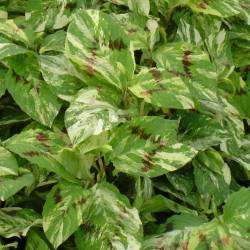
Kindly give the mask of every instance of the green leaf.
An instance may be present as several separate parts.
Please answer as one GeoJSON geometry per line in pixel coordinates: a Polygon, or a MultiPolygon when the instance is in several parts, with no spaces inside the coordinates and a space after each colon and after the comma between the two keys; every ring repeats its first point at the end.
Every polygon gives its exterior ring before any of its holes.
{"type": "Polygon", "coordinates": [[[3,250],[8,250],[11,246],[13,248],[17,248],[18,244],[18,242],[9,243],[9,244],[2,245],[1,241],[0,244],[0,249],[3,250]]]}
{"type": "Polygon", "coordinates": [[[138,98],[143,98],[146,102],[151,103],[159,107],[169,108],[186,109],[190,109],[194,108],[194,104],[192,98],[192,96],[188,88],[185,84],[180,77],[165,70],[161,70],[156,68],[150,69],[144,69],[132,80],[130,89],[138,98]]]}
{"type": "Polygon", "coordinates": [[[3,201],[7,200],[8,199],[21,190],[22,188],[32,186],[30,185],[34,182],[34,178],[32,174],[28,173],[29,174],[23,174],[23,175],[13,179],[6,177],[0,181],[0,200],[3,201]]]}
{"type": "Polygon", "coordinates": [[[31,227],[36,226],[40,226],[41,222],[40,216],[37,213],[30,209],[14,208],[15,207],[11,208],[1,208],[0,211],[0,236],[7,238],[23,236],[25,236],[31,227]]]}
{"type": "Polygon", "coordinates": [[[41,235],[41,233],[34,230],[32,230],[28,233],[27,237],[27,241],[25,246],[25,250],[35,250],[33,249],[42,250],[49,250],[51,249],[47,243],[43,238],[41,235]]]}
{"type": "Polygon", "coordinates": [[[211,146],[215,146],[220,144],[226,141],[230,138],[230,134],[229,131],[225,130],[222,123],[216,119],[207,115],[203,115],[196,113],[189,114],[191,113],[184,115],[182,120],[182,124],[185,128],[184,140],[189,142],[193,147],[197,149],[202,150],[209,148],[211,146]]]}
{"type": "Polygon", "coordinates": [[[197,1],[191,0],[169,0],[169,4],[172,8],[175,7],[183,5],[187,5],[189,7],[195,12],[203,13],[203,14],[216,16],[225,18],[231,16],[238,15],[242,12],[244,11],[242,6],[241,5],[239,0],[217,0],[209,1],[195,0],[197,1]]]}
{"type": "Polygon", "coordinates": [[[83,222],[83,212],[86,206],[86,199],[90,192],[77,185],[65,182],[60,182],[58,185],[54,186],[48,195],[43,210],[43,228],[46,236],[53,246],[56,248],[60,245],[72,235],[83,222]]]}
{"type": "Polygon", "coordinates": [[[194,167],[195,165],[194,171],[195,183],[200,194],[203,200],[209,205],[210,202],[214,202],[217,206],[221,205],[227,197],[230,191],[228,183],[226,183],[226,181],[223,176],[215,173],[205,167],[203,162],[199,163],[199,162],[194,161],[194,167]]]}
{"type": "MultiPolygon", "coordinates": [[[[177,199],[196,208],[200,208],[199,199],[200,198],[197,192],[193,191],[188,193],[188,195],[186,194],[184,194],[175,190],[176,189],[172,187],[165,181],[154,181],[154,187],[162,192],[166,193],[168,193],[164,195],[171,195],[177,199]]],[[[171,173],[167,175],[172,175],[172,173],[171,173]]],[[[178,171],[176,173],[178,176],[178,171]]],[[[183,190],[184,190],[183,186],[182,189],[183,190]]],[[[193,179],[192,182],[194,182],[193,179]]],[[[175,185],[174,185],[175,187],[177,186],[175,185]]]]}
{"type": "MultiPolygon", "coordinates": [[[[16,42],[21,42],[25,44],[27,46],[25,47],[33,46],[34,39],[36,38],[36,35],[33,30],[25,27],[24,28],[22,27],[27,25],[23,19],[8,19],[10,20],[2,21],[1,20],[0,33],[1,34],[2,34],[9,38],[7,39],[13,40],[16,42]]],[[[23,49],[20,47],[16,45],[13,45],[20,49],[20,52],[23,53],[27,52],[27,50],[23,49]]]]}
{"type": "Polygon", "coordinates": [[[17,10],[21,12],[22,14],[25,10],[25,2],[21,0],[10,0],[9,4],[6,5],[6,9],[11,12],[13,11],[17,11],[17,10]]]}
{"type": "Polygon", "coordinates": [[[193,11],[200,12],[206,14],[222,17],[226,18],[231,16],[238,15],[243,11],[239,0],[221,0],[223,1],[217,0],[213,0],[215,1],[208,1],[207,3],[204,1],[189,1],[188,5],[192,8],[193,11]]]}
{"type": "Polygon", "coordinates": [[[81,74],[77,72],[74,66],[65,56],[61,55],[49,56],[45,55],[39,57],[41,67],[41,71],[43,75],[43,77],[47,84],[49,84],[50,88],[59,98],[67,100],[71,100],[80,88],[84,86],[81,80],[81,74]]]}
{"type": "Polygon", "coordinates": [[[232,97],[231,103],[238,109],[240,113],[243,118],[248,119],[249,122],[250,120],[250,112],[248,108],[250,101],[250,91],[247,91],[247,93],[243,95],[236,95],[232,97]]]}
{"type": "Polygon", "coordinates": [[[102,100],[99,95],[98,89],[90,88],[88,89],[82,89],[77,95],[67,110],[65,114],[65,122],[69,136],[73,144],[78,144],[82,142],[92,135],[96,135],[100,134],[105,131],[112,129],[112,127],[119,123],[120,121],[118,114],[118,109],[110,104],[102,100]]]}
{"type": "Polygon", "coordinates": [[[57,157],[60,151],[64,148],[70,147],[70,142],[60,134],[54,133],[48,130],[36,129],[30,129],[23,132],[10,138],[4,142],[5,147],[9,150],[17,154],[21,157],[26,159],[30,162],[38,165],[39,167],[44,168],[50,172],[55,172],[60,176],[68,180],[75,182],[75,179],[70,173],[67,169],[67,166],[63,166],[58,160],[57,157]]]}
{"type": "Polygon", "coordinates": [[[124,14],[118,14],[114,15],[114,17],[119,23],[128,37],[129,37],[131,48],[134,51],[142,49],[148,49],[152,50],[155,45],[155,44],[159,39],[159,25],[155,19],[151,18],[145,18],[144,16],[138,15],[134,13],[128,13],[124,14]]]}
{"type": "Polygon", "coordinates": [[[117,89],[121,89],[126,86],[126,82],[134,72],[134,59],[132,53],[129,49],[130,45],[129,39],[119,23],[111,16],[96,10],[83,10],[74,15],[74,19],[69,26],[66,39],[66,56],[79,65],[84,70],[87,81],[89,85],[96,85],[96,81],[102,84],[108,84],[117,88],[117,89]]]}
{"type": "Polygon", "coordinates": [[[250,148],[250,137],[248,136],[244,137],[228,140],[227,143],[223,143],[221,146],[222,151],[224,151],[227,155],[228,158],[238,163],[242,166],[248,171],[250,170],[250,154],[248,153],[250,148]]]}
{"type": "Polygon", "coordinates": [[[250,250],[249,204],[250,154],[250,91],[250,7],[250,0],[17,0],[0,0],[0,249],[27,249],[124,250],[250,250]]]}
{"type": "Polygon", "coordinates": [[[250,212],[250,208],[249,204],[250,200],[250,190],[246,188],[243,188],[237,192],[233,193],[228,199],[226,204],[224,207],[223,219],[225,223],[229,224],[229,229],[230,233],[235,234],[237,237],[237,233],[249,240],[250,240],[249,224],[250,212]]]}
{"type": "Polygon", "coordinates": [[[83,156],[83,152],[77,148],[73,149],[69,148],[65,148],[60,151],[58,156],[57,158],[60,163],[67,168],[67,171],[71,173],[74,176],[79,179],[83,179],[88,180],[92,179],[92,175],[90,173],[90,169],[93,164],[95,155],[91,154],[84,154],[83,156]]]}
{"type": "Polygon", "coordinates": [[[40,54],[43,54],[50,51],[64,52],[64,48],[66,36],[66,32],[61,30],[58,31],[45,37],[43,41],[42,42],[40,50],[39,49],[40,54]]]}
{"type": "Polygon", "coordinates": [[[161,195],[158,195],[154,196],[150,199],[144,203],[143,207],[141,208],[141,212],[146,213],[164,212],[169,210],[178,213],[192,213],[193,211],[161,195]]]}
{"type": "MultiPolygon", "coordinates": [[[[6,64],[10,69],[14,69],[13,72],[15,72],[16,80],[26,79],[26,81],[30,81],[39,79],[40,78],[40,74],[39,70],[40,70],[36,54],[32,52],[31,52],[27,54],[21,54],[5,59],[6,64]]],[[[6,81],[8,80],[7,78],[6,81]]]]}
{"type": "Polygon", "coordinates": [[[170,232],[159,235],[153,236],[145,241],[142,250],[155,250],[160,248],[167,249],[208,249],[213,246],[217,249],[237,249],[238,242],[231,240],[228,235],[226,229],[221,225],[213,221],[214,222],[203,224],[197,227],[188,227],[183,230],[174,230],[170,232]]]}
{"type": "Polygon", "coordinates": [[[159,117],[143,117],[127,123],[115,130],[110,143],[113,149],[109,158],[113,163],[117,171],[137,176],[143,176],[154,177],[162,175],[169,172],[174,171],[182,167],[190,161],[196,155],[197,151],[188,145],[176,141],[174,135],[178,126],[177,121],[166,120],[159,117]],[[162,128],[159,130],[156,128],[162,128]]]}
{"type": "Polygon", "coordinates": [[[13,175],[18,175],[18,164],[15,157],[9,151],[4,148],[0,146],[0,160],[1,158],[0,167],[0,176],[13,175]]]}
{"type": "Polygon", "coordinates": [[[122,5],[128,5],[128,0],[107,0],[115,4],[122,5]]]}
{"type": "Polygon", "coordinates": [[[138,14],[147,15],[149,14],[150,8],[150,1],[148,0],[128,0],[128,5],[131,10],[138,13],[138,14]]]}
{"type": "Polygon", "coordinates": [[[48,87],[44,82],[37,79],[30,82],[26,82],[25,80],[17,80],[12,76],[10,74],[6,77],[7,87],[8,90],[17,104],[19,105],[21,109],[35,120],[46,126],[51,127],[55,118],[60,110],[61,104],[53,94],[48,87]]]}
{"type": "Polygon", "coordinates": [[[183,213],[183,214],[171,216],[167,221],[165,226],[167,227],[171,227],[172,229],[170,230],[182,230],[188,227],[196,227],[202,225],[202,224],[207,222],[205,219],[194,214],[188,213],[183,213]]]}
{"type": "Polygon", "coordinates": [[[28,52],[28,50],[20,46],[19,46],[4,38],[0,37],[0,60],[1,60],[8,57],[17,55],[19,54],[23,54],[28,52]]]}
{"type": "Polygon", "coordinates": [[[31,119],[24,113],[19,110],[13,110],[13,107],[5,107],[5,108],[0,121],[0,126],[7,126],[24,122],[30,121],[31,119]]]}
{"type": "Polygon", "coordinates": [[[204,46],[203,44],[205,41],[208,46],[210,44],[208,43],[207,42],[209,37],[215,33],[219,32],[219,30],[221,27],[221,20],[220,20],[208,15],[197,15],[193,13],[186,13],[179,17],[181,18],[176,20],[178,23],[177,38],[185,42],[191,43],[197,46],[202,48],[204,46]]]}
{"type": "Polygon", "coordinates": [[[6,87],[4,79],[4,75],[6,74],[6,71],[1,68],[0,69],[0,99],[5,93],[6,87]]]}
{"type": "Polygon", "coordinates": [[[124,195],[121,195],[117,189],[112,184],[104,183],[100,183],[92,188],[92,192],[90,200],[89,210],[84,212],[84,217],[86,221],[82,228],[82,233],[78,232],[77,241],[83,241],[82,245],[87,249],[107,249],[111,247],[115,249],[140,249],[142,232],[141,227],[142,225],[139,217],[138,212],[135,208],[131,208],[127,199],[124,195]]]}
{"type": "Polygon", "coordinates": [[[162,46],[156,50],[153,54],[153,58],[159,68],[164,68],[171,72],[172,74],[180,76],[186,83],[191,82],[196,82],[197,85],[200,85],[214,89],[216,85],[216,77],[217,77],[214,65],[210,61],[208,54],[205,53],[191,44],[183,42],[176,43],[170,43],[162,46]]]}
{"type": "Polygon", "coordinates": [[[26,5],[26,9],[27,21],[33,28],[36,32],[42,32],[48,29],[56,30],[64,27],[68,24],[71,19],[70,14],[71,14],[67,9],[67,4],[71,2],[67,0],[65,1],[46,1],[38,0],[34,3],[32,0],[28,0],[26,5]]]}
{"type": "Polygon", "coordinates": [[[194,181],[193,183],[192,177],[189,173],[189,175],[185,173],[181,173],[180,171],[174,171],[176,172],[167,173],[166,176],[169,182],[173,185],[175,189],[182,192],[183,194],[188,195],[192,190],[194,186],[194,181]]]}
{"type": "Polygon", "coordinates": [[[211,148],[207,150],[199,153],[197,156],[196,160],[212,171],[219,174],[222,174],[225,163],[223,159],[219,153],[215,150],[211,148]]]}
{"type": "Polygon", "coordinates": [[[250,245],[249,240],[249,233],[246,231],[249,227],[249,208],[248,204],[249,200],[249,189],[241,189],[241,190],[231,195],[224,208],[223,222],[215,219],[210,222],[195,226],[181,228],[176,230],[159,235],[155,235],[145,240],[142,249],[148,250],[161,248],[166,249],[186,248],[191,249],[209,249],[213,246],[217,249],[248,249],[250,245]]]}
{"type": "Polygon", "coordinates": [[[220,19],[215,18],[211,16],[207,16],[187,13],[177,22],[179,22],[178,29],[178,36],[182,41],[192,43],[202,49],[206,51],[209,55],[211,60],[216,66],[216,70],[220,77],[226,77],[230,74],[233,67],[233,62],[232,58],[228,32],[222,28],[222,23],[220,19]]]}

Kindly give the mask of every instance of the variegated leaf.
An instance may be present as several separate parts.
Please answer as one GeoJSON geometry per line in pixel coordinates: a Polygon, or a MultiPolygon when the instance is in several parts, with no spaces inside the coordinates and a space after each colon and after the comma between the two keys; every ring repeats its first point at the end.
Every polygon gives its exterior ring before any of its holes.
{"type": "Polygon", "coordinates": [[[0,236],[7,238],[25,236],[31,227],[34,226],[41,225],[41,219],[40,215],[33,210],[31,209],[14,207],[14,208],[9,207],[11,208],[1,208],[0,211],[0,236]]]}
{"type": "Polygon", "coordinates": [[[1,160],[0,165],[0,176],[13,175],[17,175],[18,173],[18,164],[14,155],[13,155],[7,150],[3,147],[0,146],[0,156],[1,160]]]}
{"type": "Polygon", "coordinates": [[[98,92],[98,89],[92,88],[88,89],[83,89],[78,93],[76,97],[72,102],[70,106],[67,110],[65,116],[65,123],[70,137],[73,144],[78,144],[82,142],[89,137],[93,135],[97,135],[105,131],[109,130],[121,121],[118,115],[118,109],[107,102],[102,100],[98,92]]]}
{"type": "Polygon", "coordinates": [[[139,98],[143,98],[146,102],[151,103],[159,107],[169,108],[184,109],[193,109],[194,105],[191,94],[188,88],[183,80],[177,74],[161,69],[153,68],[151,69],[146,69],[142,70],[139,74],[135,76],[131,84],[130,90],[139,98]]]}
{"type": "Polygon", "coordinates": [[[20,46],[19,46],[4,38],[0,37],[0,60],[1,60],[8,57],[20,54],[23,54],[28,52],[28,50],[20,46]]]}
{"type": "Polygon", "coordinates": [[[39,231],[32,230],[28,233],[27,237],[27,241],[25,246],[25,250],[34,250],[32,249],[41,250],[50,250],[50,247],[39,231]]]}
{"type": "Polygon", "coordinates": [[[26,173],[22,175],[15,178],[4,177],[3,180],[1,177],[0,182],[0,199],[1,201],[5,201],[14,195],[22,189],[22,188],[31,186],[31,185],[34,181],[34,176],[30,173],[26,173]]]}
{"type": "Polygon", "coordinates": [[[52,188],[48,195],[43,210],[43,227],[45,234],[54,247],[56,248],[60,245],[72,235],[83,222],[83,213],[87,206],[86,199],[89,194],[89,190],[84,190],[81,186],[75,185],[66,182],[62,182],[52,188]]]}
{"type": "Polygon", "coordinates": [[[176,75],[180,76],[184,79],[192,82],[196,82],[196,84],[200,84],[207,87],[214,88],[216,84],[217,77],[214,65],[210,62],[209,55],[196,48],[192,45],[187,43],[181,42],[176,43],[172,43],[164,45],[159,48],[153,53],[153,57],[158,67],[167,69],[172,73],[176,75]]]}
{"type": "Polygon", "coordinates": [[[174,136],[178,125],[177,121],[171,121],[156,117],[155,118],[147,117],[134,120],[125,124],[114,131],[114,135],[112,136],[111,145],[113,150],[109,158],[113,163],[117,172],[122,172],[137,176],[143,176],[154,177],[162,175],[169,172],[174,171],[182,167],[190,161],[196,155],[197,151],[189,145],[178,142],[174,136]],[[159,126],[158,123],[161,123],[161,129],[158,130],[159,126]]]}
{"type": "Polygon", "coordinates": [[[55,118],[60,110],[61,104],[56,97],[51,91],[45,82],[35,79],[29,82],[26,80],[19,79],[18,75],[15,79],[14,75],[8,74],[5,80],[7,84],[7,88],[9,92],[12,96],[15,101],[20,107],[23,111],[29,115],[35,120],[46,126],[51,127],[55,118]]]}
{"type": "Polygon", "coordinates": [[[35,129],[29,129],[8,139],[8,140],[4,142],[5,147],[14,153],[19,155],[21,157],[26,159],[32,163],[37,164],[39,167],[44,168],[50,172],[54,172],[63,178],[74,182],[76,181],[72,174],[70,173],[70,169],[67,169],[67,166],[63,166],[59,161],[57,157],[60,151],[64,148],[70,147],[70,142],[60,134],[57,134],[47,130],[35,129]]]}
{"type": "Polygon", "coordinates": [[[105,250],[109,248],[117,249],[132,249],[137,250],[141,249],[142,231],[142,226],[137,209],[130,207],[129,202],[126,197],[119,192],[118,189],[111,184],[105,183],[99,183],[93,187],[91,196],[88,210],[84,212],[85,223],[77,233],[76,237],[80,250],[82,246],[87,249],[96,249],[105,250]]]}
{"type": "Polygon", "coordinates": [[[233,16],[238,15],[241,13],[244,13],[244,9],[242,5],[241,4],[241,0],[195,0],[197,1],[191,0],[170,0],[169,3],[170,7],[175,8],[173,7],[181,6],[185,5],[191,8],[194,12],[203,13],[203,14],[216,16],[224,18],[233,16]]]}
{"type": "Polygon", "coordinates": [[[64,52],[65,46],[66,32],[61,30],[49,35],[44,39],[42,44],[40,50],[39,49],[40,54],[43,54],[47,52],[52,51],[64,52]]]}
{"type": "Polygon", "coordinates": [[[109,84],[119,89],[121,89],[126,86],[126,83],[130,78],[134,71],[134,60],[132,52],[130,50],[130,42],[126,34],[119,23],[112,17],[106,14],[96,10],[89,10],[85,11],[80,11],[75,15],[74,19],[69,26],[67,33],[66,44],[66,56],[83,68],[88,79],[88,84],[92,85],[98,82],[105,84],[109,84]]]}
{"type": "Polygon", "coordinates": [[[9,38],[8,39],[12,40],[16,42],[21,42],[27,46],[25,47],[32,46],[33,46],[33,42],[36,37],[34,32],[32,31],[34,30],[26,30],[24,26],[25,22],[22,21],[22,19],[17,20],[11,19],[7,20],[0,20],[0,34],[2,34],[9,38]]]}
{"type": "Polygon", "coordinates": [[[159,235],[153,236],[145,241],[142,249],[148,250],[161,248],[164,249],[202,249],[214,247],[216,249],[248,249],[250,245],[249,240],[249,233],[245,233],[248,226],[249,215],[250,217],[248,202],[250,193],[249,189],[243,189],[231,195],[224,208],[223,221],[219,219],[215,219],[210,222],[196,226],[187,224],[179,230],[175,230],[159,235]],[[241,219],[239,224],[239,219],[235,218],[238,216],[241,219]]]}
{"type": "Polygon", "coordinates": [[[80,73],[76,70],[74,66],[66,57],[62,55],[50,56],[44,55],[39,57],[41,67],[41,71],[43,75],[45,81],[50,85],[50,89],[59,97],[66,100],[71,100],[72,98],[77,92],[80,88],[84,86],[82,77],[80,73]]]}

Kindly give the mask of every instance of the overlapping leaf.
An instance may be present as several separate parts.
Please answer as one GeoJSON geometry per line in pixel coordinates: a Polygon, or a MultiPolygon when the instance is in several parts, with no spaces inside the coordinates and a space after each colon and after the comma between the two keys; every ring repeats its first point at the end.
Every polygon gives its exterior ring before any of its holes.
{"type": "Polygon", "coordinates": [[[118,109],[107,102],[103,101],[102,100],[97,90],[99,89],[91,88],[89,89],[84,89],[79,92],[76,97],[72,102],[69,108],[65,114],[65,122],[69,135],[71,139],[72,143],[76,144],[80,143],[89,137],[93,135],[98,135],[105,131],[109,130],[121,121],[118,114],[118,109]]]}
{"type": "Polygon", "coordinates": [[[0,69],[0,97],[2,97],[5,93],[6,88],[4,78],[4,74],[7,72],[1,68],[0,69]]]}
{"type": "Polygon", "coordinates": [[[176,136],[176,131],[178,127],[178,121],[165,120],[159,117],[146,117],[142,118],[139,118],[125,124],[115,131],[111,143],[113,150],[109,159],[114,163],[117,171],[135,175],[155,177],[171,171],[174,171],[182,167],[190,161],[196,155],[197,151],[189,145],[178,142],[176,136]]]}
{"type": "Polygon", "coordinates": [[[49,250],[51,249],[47,242],[43,238],[40,234],[40,232],[36,232],[35,230],[31,231],[30,231],[27,236],[27,242],[25,248],[25,250],[33,250],[35,247],[38,250],[49,250]]]}
{"type": "Polygon", "coordinates": [[[176,230],[161,235],[155,236],[145,241],[144,244],[143,249],[156,249],[160,247],[164,249],[174,248],[176,249],[180,248],[197,249],[209,248],[213,246],[219,249],[247,249],[249,246],[249,235],[245,234],[246,225],[248,221],[249,213],[247,206],[247,202],[243,201],[249,196],[249,190],[244,189],[239,191],[230,197],[224,209],[223,219],[225,216],[224,223],[217,220],[207,223],[199,225],[195,227],[187,223],[181,230],[176,230]],[[241,223],[232,223],[232,220],[234,220],[233,213],[240,208],[241,213],[239,215],[241,218],[241,223]],[[229,232],[228,231],[233,225],[237,225],[238,226],[229,232]],[[242,201],[236,200],[241,197],[242,197],[242,201]],[[231,221],[227,216],[232,217],[231,221]],[[242,209],[241,206],[242,204],[245,204],[242,209]]]}
{"type": "Polygon", "coordinates": [[[70,146],[70,142],[63,138],[63,135],[57,134],[47,130],[35,129],[31,129],[14,136],[6,141],[4,144],[6,148],[15,153],[26,159],[32,163],[38,164],[40,167],[56,173],[60,176],[69,180],[74,181],[74,178],[70,172],[70,169],[67,169],[67,166],[64,167],[59,161],[57,157],[60,151],[64,148],[70,146]]]}
{"type": "Polygon", "coordinates": [[[26,80],[20,80],[9,74],[6,78],[7,86],[8,91],[9,91],[13,98],[23,111],[29,115],[35,120],[46,126],[51,127],[55,118],[57,115],[61,106],[61,104],[53,94],[49,88],[44,82],[39,80],[35,80],[35,79],[30,82],[26,82],[26,80]]]}
{"type": "Polygon", "coordinates": [[[62,55],[50,56],[45,55],[40,57],[41,71],[46,82],[50,85],[50,89],[59,97],[63,99],[70,100],[71,96],[75,95],[77,92],[83,85],[81,81],[81,74],[77,71],[69,60],[62,55]]]}
{"type": "Polygon", "coordinates": [[[197,0],[199,1],[187,0],[173,0],[169,1],[169,4],[172,8],[177,6],[186,5],[192,9],[193,11],[203,13],[208,15],[212,15],[220,17],[228,17],[238,15],[244,12],[244,5],[240,3],[242,2],[239,0],[235,0],[229,1],[231,0],[225,0],[221,1],[219,0],[207,1],[197,0]]]}
{"type": "Polygon", "coordinates": [[[30,228],[33,226],[37,226],[41,224],[41,218],[39,214],[38,214],[34,211],[30,209],[14,208],[2,208],[0,211],[0,236],[8,238],[16,236],[18,237],[21,236],[25,236],[30,228]]]}
{"type": "Polygon", "coordinates": [[[207,54],[192,46],[191,44],[181,42],[179,43],[167,44],[162,46],[154,52],[153,57],[158,67],[164,68],[169,70],[175,74],[183,77],[188,80],[189,78],[192,82],[196,82],[210,88],[216,86],[216,74],[215,70],[214,65],[210,62],[208,54],[207,54]]]}
{"type": "Polygon", "coordinates": [[[53,1],[49,0],[43,1],[39,0],[35,2],[31,1],[27,1],[26,7],[26,11],[28,15],[27,22],[32,25],[36,32],[41,32],[45,30],[46,29],[59,29],[64,27],[69,23],[71,15],[70,11],[68,9],[69,5],[71,1],[68,0],[64,1],[53,1]]]}
{"type": "Polygon", "coordinates": [[[116,188],[110,184],[102,183],[93,187],[89,210],[84,212],[84,217],[87,222],[83,226],[81,231],[77,233],[77,238],[79,241],[83,240],[81,246],[87,249],[95,248],[102,249],[112,248],[117,249],[121,248],[124,249],[132,249],[139,250],[141,246],[141,238],[142,234],[141,227],[141,223],[138,212],[135,208],[131,208],[127,199],[127,198],[120,194],[116,188]]]}
{"type": "Polygon", "coordinates": [[[207,249],[250,249],[249,220],[250,140],[249,92],[250,88],[249,59],[249,27],[250,21],[249,0],[36,0],[0,0],[0,249],[69,249],[84,250],[101,249],[105,250],[174,249],[192,250],[207,249]]]}
{"type": "Polygon", "coordinates": [[[3,201],[4,201],[11,197],[21,190],[22,188],[32,186],[30,185],[34,182],[34,178],[32,174],[30,173],[24,173],[24,174],[13,179],[14,178],[10,178],[6,177],[2,179],[1,178],[0,187],[0,200],[3,201]]]}
{"type": "Polygon", "coordinates": [[[1,34],[7,37],[7,38],[16,42],[22,42],[25,46],[26,47],[32,47],[33,45],[34,40],[36,37],[36,36],[32,29],[24,27],[27,25],[23,19],[10,19],[8,20],[1,20],[0,23],[1,23],[0,30],[0,34],[1,34]]]}
{"type": "Polygon", "coordinates": [[[19,46],[4,38],[0,37],[0,58],[1,60],[7,57],[9,57],[15,55],[26,53],[28,52],[28,50],[20,46],[19,46]]]}
{"type": "Polygon", "coordinates": [[[0,169],[0,176],[13,175],[17,175],[18,171],[18,164],[15,157],[9,151],[4,148],[0,146],[0,156],[1,160],[0,169]]]}
{"type": "Polygon", "coordinates": [[[83,212],[86,206],[86,199],[90,193],[86,191],[80,186],[71,184],[63,182],[54,187],[49,194],[46,200],[45,205],[43,209],[43,225],[44,231],[47,237],[52,244],[56,248],[64,242],[70,235],[74,233],[77,229],[83,222],[83,212]]]}
{"type": "Polygon", "coordinates": [[[134,78],[132,83],[130,89],[134,94],[140,98],[143,98],[146,102],[151,103],[157,106],[161,107],[183,109],[191,109],[195,107],[193,102],[191,93],[186,85],[179,76],[174,73],[169,72],[164,70],[160,70],[153,68],[148,70],[148,69],[144,70],[134,78]]]}
{"type": "Polygon", "coordinates": [[[123,88],[126,84],[126,81],[132,76],[134,69],[134,61],[132,53],[130,50],[130,42],[128,37],[118,22],[114,18],[96,10],[86,10],[88,11],[83,11],[76,14],[68,29],[66,41],[66,55],[72,60],[83,68],[86,73],[86,76],[88,80],[88,84],[96,84],[97,81],[106,84],[112,85],[119,89],[123,88]]]}

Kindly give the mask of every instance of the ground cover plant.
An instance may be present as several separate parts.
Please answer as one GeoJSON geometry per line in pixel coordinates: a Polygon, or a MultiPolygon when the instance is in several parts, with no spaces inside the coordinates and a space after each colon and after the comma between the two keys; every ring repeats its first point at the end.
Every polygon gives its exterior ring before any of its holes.
{"type": "Polygon", "coordinates": [[[248,187],[250,178],[250,27],[250,0],[0,0],[0,249],[49,250],[53,249],[98,250],[161,250],[250,249],[250,191],[248,187]]]}

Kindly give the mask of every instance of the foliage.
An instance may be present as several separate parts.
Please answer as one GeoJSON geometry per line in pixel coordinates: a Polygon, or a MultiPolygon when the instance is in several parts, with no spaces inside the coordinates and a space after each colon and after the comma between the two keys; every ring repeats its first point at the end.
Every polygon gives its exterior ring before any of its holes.
{"type": "Polygon", "coordinates": [[[179,249],[188,250],[213,249],[250,249],[250,127],[250,45],[250,0],[25,0],[0,0],[0,249],[49,250],[53,249],[102,250],[114,249],[125,250],[179,249]]]}

